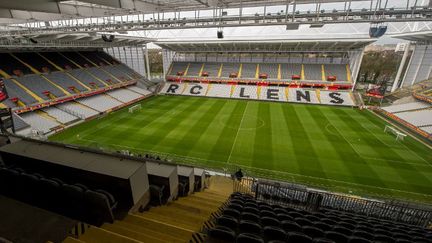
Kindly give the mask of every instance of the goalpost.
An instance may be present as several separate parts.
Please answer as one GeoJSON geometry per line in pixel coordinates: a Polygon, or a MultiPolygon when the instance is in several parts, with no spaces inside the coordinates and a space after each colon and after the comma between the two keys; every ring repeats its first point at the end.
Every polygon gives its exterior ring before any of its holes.
{"type": "Polygon", "coordinates": [[[136,111],[141,109],[141,104],[136,104],[138,105],[135,105],[129,108],[129,113],[134,113],[136,111]]]}
{"type": "Polygon", "coordinates": [[[404,140],[404,139],[407,135],[399,131],[395,128],[391,126],[386,125],[384,129],[384,132],[389,132],[395,135],[396,135],[396,140],[404,140]]]}

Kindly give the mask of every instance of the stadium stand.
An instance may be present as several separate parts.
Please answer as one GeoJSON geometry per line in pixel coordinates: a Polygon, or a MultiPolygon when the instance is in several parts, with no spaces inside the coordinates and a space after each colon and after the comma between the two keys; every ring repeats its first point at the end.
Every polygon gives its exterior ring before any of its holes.
{"type": "Polygon", "coordinates": [[[432,109],[422,109],[424,110],[412,111],[401,112],[394,114],[401,119],[406,121],[417,127],[432,125],[432,109]]]}
{"type": "Polygon", "coordinates": [[[90,89],[88,86],[84,86],[84,84],[80,81],[76,79],[68,73],[63,72],[59,71],[55,71],[57,72],[52,72],[48,74],[44,74],[45,77],[62,87],[63,89],[68,91],[70,92],[74,92],[73,88],[74,89],[76,89],[81,92],[86,91],[90,89]]]}
{"type": "Polygon", "coordinates": [[[240,78],[245,79],[256,79],[257,69],[257,64],[247,63],[243,63],[242,66],[241,71],[240,78]]]}
{"type": "Polygon", "coordinates": [[[126,88],[135,92],[143,95],[148,95],[152,93],[148,90],[140,88],[136,86],[129,86],[126,88]]]}
{"type": "Polygon", "coordinates": [[[201,69],[203,65],[203,63],[190,63],[188,64],[187,73],[185,71],[185,75],[194,77],[198,77],[201,69]]]}
{"type": "Polygon", "coordinates": [[[317,64],[304,64],[303,67],[304,65],[305,80],[310,80],[314,81],[318,80],[322,80],[322,70],[321,65],[317,64]]]}
{"type": "Polygon", "coordinates": [[[313,211],[293,206],[283,206],[275,204],[270,204],[264,201],[258,200],[251,196],[246,194],[234,193],[219,216],[215,220],[215,227],[208,230],[209,242],[310,242],[388,242],[430,242],[432,231],[416,226],[373,217],[356,213],[330,209],[324,209],[313,211]]]}
{"type": "Polygon", "coordinates": [[[48,107],[41,110],[57,120],[59,122],[66,125],[74,122],[78,120],[79,120],[79,118],[66,112],[55,107],[48,107]]]}
{"type": "Polygon", "coordinates": [[[66,95],[68,94],[64,92],[51,83],[50,82],[39,75],[35,74],[29,74],[31,75],[26,75],[22,77],[17,77],[16,80],[25,87],[33,92],[40,97],[44,99],[51,99],[47,95],[46,93],[48,92],[56,97],[61,97],[66,95]]]}
{"type": "MultiPolygon", "coordinates": [[[[292,81],[293,77],[298,77],[296,80],[316,82],[326,82],[328,78],[333,76],[336,80],[328,80],[330,81],[346,83],[351,81],[350,75],[347,64],[330,64],[324,63],[322,64],[300,63],[236,63],[224,62],[220,63],[210,62],[173,62],[171,65],[171,72],[168,73],[167,78],[170,76],[178,76],[177,73],[183,73],[185,77],[199,78],[200,71],[207,73],[209,78],[215,81],[225,78],[229,78],[231,74],[236,74],[240,76],[231,78],[238,81],[245,80],[262,80],[266,79],[273,82],[287,82],[292,81]],[[267,76],[267,78],[259,77],[261,76],[267,76]]],[[[294,59],[290,61],[297,61],[302,62],[302,60],[294,59]]]]}
{"type": "Polygon", "coordinates": [[[106,93],[108,95],[124,103],[130,102],[134,100],[136,100],[142,97],[142,95],[127,89],[115,89],[117,90],[109,91],[106,93]]]}
{"type": "MultiPolygon", "coordinates": [[[[37,96],[32,95],[32,94],[27,91],[21,86],[19,82],[14,79],[4,79],[3,81],[9,97],[9,100],[16,99],[14,98],[18,99],[25,104],[31,104],[39,102],[36,98],[37,96]]],[[[39,100],[42,98],[38,97],[40,99],[39,100]]]]}
{"type": "Polygon", "coordinates": [[[22,118],[14,113],[12,113],[12,117],[14,125],[14,127],[15,131],[19,131],[29,127],[31,126],[25,122],[22,118]]]}
{"type": "Polygon", "coordinates": [[[76,116],[81,118],[82,119],[87,119],[95,116],[99,114],[100,113],[96,111],[77,102],[69,102],[57,105],[56,106],[57,108],[64,111],[68,113],[76,116]]]}
{"type": "Polygon", "coordinates": [[[32,128],[42,132],[47,133],[51,132],[54,128],[58,127],[62,124],[59,124],[56,120],[47,118],[47,117],[42,115],[41,112],[30,112],[20,115],[23,120],[28,124],[30,124],[32,128]]]}
{"type": "Polygon", "coordinates": [[[415,101],[415,102],[406,103],[404,104],[394,105],[386,107],[383,107],[382,109],[388,112],[396,113],[399,112],[410,111],[417,110],[421,109],[428,108],[432,107],[432,105],[429,104],[424,102],[419,101],[415,101]]]}
{"type": "Polygon", "coordinates": [[[93,96],[77,100],[77,102],[78,102],[97,111],[101,112],[105,112],[106,111],[122,105],[122,103],[111,97],[106,95],[96,95],[98,96],[93,96]]]}
{"type": "Polygon", "coordinates": [[[349,91],[330,91],[315,89],[289,88],[285,87],[269,86],[243,85],[208,84],[186,83],[173,83],[167,82],[161,90],[159,94],[169,94],[195,96],[219,97],[224,98],[252,99],[259,100],[277,101],[302,103],[331,105],[354,106],[356,105],[349,91]]]}
{"type": "Polygon", "coordinates": [[[239,73],[239,70],[240,64],[236,63],[222,63],[222,68],[221,77],[227,78],[231,76],[229,75],[232,73],[239,73]]]}
{"type": "Polygon", "coordinates": [[[204,70],[202,71],[207,73],[209,77],[218,77],[219,73],[219,72],[221,65],[220,63],[213,63],[207,62],[209,63],[205,63],[204,70]]]}
{"type": "Polygon", "coordinates": [[[189,63],[179,62],[174,62],[171,67],[171,70],[170,75],[177,76],[178,72],[183,73],[186,71],[188,64],[189,63]]]}

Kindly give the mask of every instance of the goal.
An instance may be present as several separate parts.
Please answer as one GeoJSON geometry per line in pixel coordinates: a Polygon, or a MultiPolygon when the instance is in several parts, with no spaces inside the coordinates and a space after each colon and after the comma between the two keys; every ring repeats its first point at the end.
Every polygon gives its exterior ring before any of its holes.
{"type": "Polygon", "coordinates": [[[388,132],[393,134],[396,135],[396,140],[404,140],[404,139],[407,135],[399,131],[395,128],[391,126],[386,125],[384,129],[384,132],[388,132]]]}
{"type": "Polygon", "coordinates": [[[129,108],[129,113],[134,113],[136,111],[141,109],[141,104],[137,104],[139,105],[135,105],[129,108]]]}

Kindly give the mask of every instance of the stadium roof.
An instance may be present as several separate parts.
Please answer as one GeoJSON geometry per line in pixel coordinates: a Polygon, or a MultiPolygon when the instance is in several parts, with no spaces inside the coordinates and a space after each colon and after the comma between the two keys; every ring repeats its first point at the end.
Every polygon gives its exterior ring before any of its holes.
{"type": "Polygon", "coordinates": [[[392,35],[393,38],[396,38],[410,41],[423,42],[432,42],[432,31],[421,31],[417,32],[405,33],[402,34],[392,35]]]}
{"type": "MultiPolygon", "coordinates": [[[[284,5],[288,4],[286,0],[245,0],[241,1],[237,0],[81,0],[79,1],[73,0],[4,0],[0,2],[0,23],[19,23],[38,20],[48,20],[69,19],[85,17],[90,17],[120,15],[139,13],[168,12],[179,11],[192,11],[200,9],[213,9],[216,7],[230,8],[241,7],[284,5]]],[[[296,4],[309,3],[342,2],[346,0],[297,0],[296,4]]],[[[354,1],[365,1],[363,0],[351,0],[354,1]]]]}
{"type": "Polygon", "coordinates": [[[57,48],[55,49],[74,48],[106,48],[118,46],[128,46],[139,45],[154,41],[153,39],[121,35],[116,35],[111,39],[109,34],[103,38],[103,34],[97,33],[88,34],[86,33],[75,33],[73,34],[47,34],[31,35],[12,38],[7,36],[0,36],[0,49],[32,49],[39,48],[50,49],[57,48]]]}
{"type": "Polygon", "coordinates": [[[294,39],[290,40],[286,39],[256,40],[207,40],[195,41],[191,40],[185,41],[162,41],[156,42],[154,43],[163,48],[178,52],[297,52],[334,51],[347,51],[362,48],[376,41],[376,39],[366,38],[353,39],[341,38],[330,38],[328,39],[294,39]]]}

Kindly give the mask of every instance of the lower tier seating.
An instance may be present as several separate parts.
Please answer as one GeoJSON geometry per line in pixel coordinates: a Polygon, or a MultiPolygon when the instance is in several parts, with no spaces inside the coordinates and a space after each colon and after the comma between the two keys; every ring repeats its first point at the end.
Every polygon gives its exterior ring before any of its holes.
{"type": "Polygon", "coordinates": [[[76,100],[80,103],[95,110],[100,112],[104,112],[108,110],[122,105],[122,103],[106,95],[95,95],[97,96],[93,96],[76,100]]]}
{"type": "Polygon", "coordinates": [[[28,112],[21,115],[20,115],[22,119],[34,129],[41,131],[44,133],[49,133],[52,129],[62,125],[52,119],[49,119],[45,117],[38,114],[38,112],[28,112]]]}
{"type": "Polygon", "coordinates": [[[115,90],[114,90],[107,92],[108,95],[120,101],[125,103],[130,102],[134,100],[138,99],[142,97],[143,96],[139,94],[127,89],[117,89],[115,90]]]}
{"type": "Polygon", "coordinates": [[[83,119],[86,119],[95,116],[99,114],[99,112],[80,104],[76,102],[69,102],[57,105],[56,106],[57,108],[66,112],[70,114],[72,114],[79,117],[83,119]]]}
{"type": "Polygon", "coordinates": [[[419,101],[413,101],[415,102],[404,103],[406,104],[393,105],[385,107],[382,107],[382,109],[388,112],[395,113],[400,112],[409,111],[427,108],[431,108],[432,106],[432,105],[425,102],[419,101]]]}
{"type": "Polygon", "coordinates": [[[252,196],[235,193],[231,197],[221,216],[216,218],[216,226],[208,231],[209,237],[208,242],[284,242],[307,243],[317,242],[330,243],[348,243],[389,242],[407,243],[410,242],[432,242],[432,231],[427,229],[411,225],[379,219],[353,213],[343,212],[336,210],[329,210],[309,211],[291,207],[276,205],[272,205],[265,202],[256,200],[252,196]]]}
{"type": "Polygon", "coordinates": [[[238,85],[214,84],[181,83],[166,83],[159,93],[164,94],[184,95],[193,96],[201,96],[214,97],[229,98],[248,99],[274,101],[304,103],[349,106],[354,106],[355,104],[349,91],[333,91],[312,89],[292,88],[273,86],[238,85]]]}
{"type": "Polygon", "coordinates": [[[432,125],[432,109],[423,109],[425,110],[412,111],[396,113],[395,115],[399,117],[399,118],[408,122],[415,126],[423,126],[432,125]]]}
{"type": "Polygon", "coordinates": [[[67,124],[79,120],[79,118],[66,112],[55,107],[48,107],[41,110],[43,111],[50,115],[52,117],[53,117],[58,121],[63,124],[67,124]]]}
{"type": "Polygon", "coordinates": [[[135,92],[143,95],[148,95],[152,93],[148,90],[141,88],[140,88],[137,86],[129,86],[126,88],[135,92]]]}

